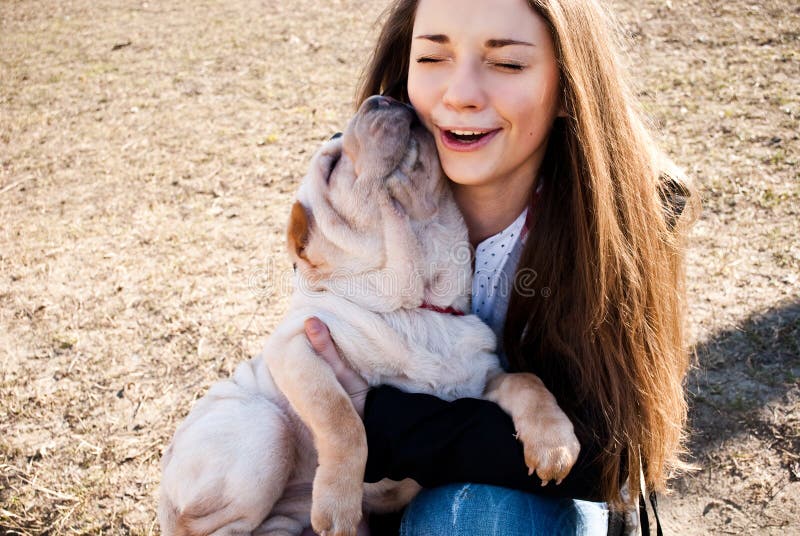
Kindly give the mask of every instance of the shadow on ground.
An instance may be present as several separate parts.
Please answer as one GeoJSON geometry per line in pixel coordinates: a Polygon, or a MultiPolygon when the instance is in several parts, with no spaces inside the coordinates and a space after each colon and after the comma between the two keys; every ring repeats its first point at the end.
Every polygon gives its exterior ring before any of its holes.
{"type": "Polygon", "coordinates": [[[755,315],[731,329],[720,332],[696,346],[697,366],[689,375],[691,441],[690,446],[694,460],[701,462],[713,450],[731,438],[751,435],[765,442],[780,457],[782,466],[789,471],[789,478],[793,481],[800,478],[800,420],[797,409],[800,399],[800,299],[755,315]]]}

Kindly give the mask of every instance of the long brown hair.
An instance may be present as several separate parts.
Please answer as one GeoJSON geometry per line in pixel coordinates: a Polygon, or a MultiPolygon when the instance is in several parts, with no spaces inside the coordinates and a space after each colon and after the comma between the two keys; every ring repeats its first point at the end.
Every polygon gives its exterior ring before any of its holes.
{"type": "MultiPolygon", "coordinates": [[[[621,506],[620,480],[627,475],[631,497],[638,496],[640,463],[649,489],[663,490],[672,471],[684,466],[680,459],[687,410],[683,382],[690,362],[684,338],[683,236],[689,220],[679,201],[696,198],[658,150],[643,121],[618,60],[617,38],[607,14],[595,0],[529,0],[529,4],[549,25],[560,67],[560,82],[567,117],[555,120],[539,179],[543,182],[518,268],[506,318],[504,346],[513,370],[536,372],[544,380],[575,424],[579,439],[599,440],[603,446],[598,462],[603,469],[602,495],[611,505],[621,506]],[[521,279],[535,273],[535,288],[521,279]]],[[[393,3],[356,97],[357,104],[372,94],[383,93],[408,103],[406,88],[416,0],[400,0],[393,3]]]]}

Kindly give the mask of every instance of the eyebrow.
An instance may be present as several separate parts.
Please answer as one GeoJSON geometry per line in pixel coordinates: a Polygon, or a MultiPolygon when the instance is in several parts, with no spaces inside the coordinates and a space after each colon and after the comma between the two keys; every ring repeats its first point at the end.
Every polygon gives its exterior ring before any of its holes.
{"type": "MultiPolygon", "coordinates": [[[[507,46],[517,45],[530,46],[535,46],[533,43],[511,39],[490,39],[485,42],[485,48],[501,48],[507,46]]],[[[426,34],[417,36],[415,39],[422,39],[441,44],[446,44],[450,42],[449,36],[442,34],[426,34]]]]}

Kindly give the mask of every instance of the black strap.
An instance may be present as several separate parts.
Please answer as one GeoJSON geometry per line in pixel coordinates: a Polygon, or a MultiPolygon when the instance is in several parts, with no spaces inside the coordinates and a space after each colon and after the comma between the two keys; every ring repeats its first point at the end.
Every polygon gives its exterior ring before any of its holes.
{"type": "Polygon", "coordinates": [[[659,518],[657,504],[657,496],[655,491],[650,493],[649,498],[653,511],[656,523],[657,532],[657,536],[663,536],[663,532],[661,523],[659,518]]]}
{"type": "MultiPolygon", "coordinates": [[[[643,494],[640,491],[639,504],[639,509],[641,529],[642,536],[650,536],[650,523],[647,511],[647,505],[643,494]]],[[[658,514],[656,493],[654,491],[649,494],[649,499],[653,512],[656,524],[656,532],[657,536],[663,536],[663,531],[658,514]]]]}

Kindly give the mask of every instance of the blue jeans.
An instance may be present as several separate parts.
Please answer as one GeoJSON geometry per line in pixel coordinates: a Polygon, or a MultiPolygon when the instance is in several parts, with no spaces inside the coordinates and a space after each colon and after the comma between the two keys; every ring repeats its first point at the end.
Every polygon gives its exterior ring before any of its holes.
{"type": "Polygon", "coordinates": [[[597,503],[577,500],[549,498],[509,489],[481,484],[453,484],[422,491],[407,508],[401,523],[400,536],[526,536],[541,535],[546,536],[569,535],[606,536],[609,512],[605,503],[597,503]]]}

